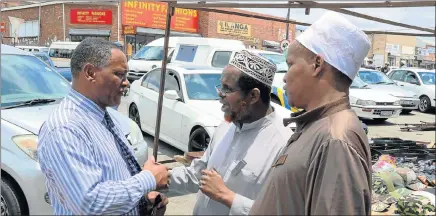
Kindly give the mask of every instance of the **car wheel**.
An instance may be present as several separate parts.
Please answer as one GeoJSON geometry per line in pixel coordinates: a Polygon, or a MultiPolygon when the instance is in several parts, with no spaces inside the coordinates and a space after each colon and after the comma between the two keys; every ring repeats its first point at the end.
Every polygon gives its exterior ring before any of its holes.
{"type": "Polygon", "coordinates": [[[427,96],[424,96],[420,97],[420,102],[418,107],[420,111],[426,113],[424,112],[428,112],[431,106],[431,102],[429,98],[427,96]]]}
{"type": "Polygon", "coordinates": [[[205,151],[207,148],[209,144],[210,140],[210,138],[207,132],[204,128],[200,127],[193,131],[191,135],[190,136],[189,141],[188,148],[190,152],[195,151],[205,151]]]}
{"type": "Polygon", "coordinates": [[[19,197],[17,192],[13,189],[12,184],[10,184],[6,179],[6,181],[2,179],[1,184],[1,214],[2,216],[13,215],[21,215],[21,206],[18,197],[19,197]]]}
{"type": "Polygon", "coordinates": [[[133,120],[138,126],[142,131],[140,118],[139,114],[139,111],[136,105],[134,104],[132,104],[129,109],[129,118],[133,120]]]}
{"type": "Polygon", "coordinates": [[[405,110],[403,109],[401,113],[404,114],[409,114],[413,111],[411,110],[405,110]]]}
{"type": "Polygon", "coordinates": [[[280,101],[276,98],[275,97],[271,97],[271,102],[275,103],[281,106],[282,105],[280,101]]]}
{"type": "Polygon", "coordinates": [[[386,118],[376,118],[372,120],[375,121],[373,122],[380,123],[384,122],[388,119],[386,118]]]}

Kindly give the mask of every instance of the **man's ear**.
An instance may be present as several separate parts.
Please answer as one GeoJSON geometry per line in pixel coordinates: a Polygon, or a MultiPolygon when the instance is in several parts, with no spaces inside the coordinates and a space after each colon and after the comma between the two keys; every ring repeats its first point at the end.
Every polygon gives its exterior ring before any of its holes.
{"type": "Polygon", "coordinates": [[[260,90],[258,88],[254,88],[251,92],[249,96],[250,96],[250,104],[254,104],[260,100],[261,99],[260,96],[260,90]]]}
{"type": "Polygon", "coordinates": [[[96,72],[96,68],[92,65],[90,64],[86,64],[83,69],[83,70],[85,77],[87,80],[92,82],[95,81],[96,72]]]}
{"type": "Polygon", "coordinates": [[[314,65],[315,70],[314,71],[313,75],[314,77],[318,77],[322,75],[322,73],[324,70],[326,66],[326,64],[323,57],[319,55],[316,55],[314,65]]]}

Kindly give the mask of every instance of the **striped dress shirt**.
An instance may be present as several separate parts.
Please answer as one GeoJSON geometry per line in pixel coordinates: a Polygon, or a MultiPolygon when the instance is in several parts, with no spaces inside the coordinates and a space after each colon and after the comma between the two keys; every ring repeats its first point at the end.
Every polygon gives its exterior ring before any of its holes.
{"type": "MultiPolygon", "coordinates": [[[[143,171],[133,176],[131,175],[125,162],[118,150],[114,137],[107,128],[104,118],[105,111],[83,95],[72,89],[70,93],[60,104],[49,119],[43,125],[40,130],[39,136],[38,153],[41,169],[46,178],[46,185],[51,202],[54,208],[54,215],[87,215],[118,214],[139,215],[138,203],[140,198],[156,188],[155,178],[150,171],[143,171]]],[[[116,131],[126,145],[128,142],[116,120],[112,118],[116,126],[116,131]]]]}

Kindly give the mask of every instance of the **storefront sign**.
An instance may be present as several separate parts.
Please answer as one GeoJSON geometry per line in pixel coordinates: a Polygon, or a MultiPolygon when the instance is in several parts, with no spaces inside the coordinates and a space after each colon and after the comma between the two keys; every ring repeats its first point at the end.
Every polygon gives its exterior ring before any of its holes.
{"type": "Polygon", "coordinates": [[[136,27],[134,26],[129,26],[123,25],[123,30],[122,28],[123,32],[122,30],[123,35],[135,35],[136,33],[136,27]]]}
{"type": "Polygon", "coordinates": [[[112,25],[112,11],[110,10],[103,10],[83,9],[71,9],[70,12],[70,18],[71,24],[97,24],[108,25],[112,25]]]}
{"type": "MultiPolygon", "coordinates": [[[[159,2],[147,2],[131,0],[124,0],[122,6],[122,24],[150,28],[165,29],[166,21],[167,7],[168,9],[167,3],[159,2]]],[[[199,14],[197,10],[186,9],[176,8],[172,17],[171,22],[171,30],[184,32],[197,33],[198,31],[198,16],[199,14]]]]}
{"type": "Polygon", "coordinates": [[[435,54],[435,47],[433,46],[428,46],[427,44],[426,48],[429,54],[435,54]]]}
{"type": "Polygon", "coordinates": [[[2,22],[0,24],[0,32],[3,33],[5,32],[5,24],[6,23],[2,22]]]}
{"type": "Polygon", "coordinates": [[[231,22],[218,20],[217,27],[217,33],[219,34],[234,35],[247,37],[251,37],[251,25],[240,23],[231,22]]]}
{"type": "Polygon", "coordinates": [[[387,42],[386,47],[385,51],[391,54],[392,55],[399,56],[400,54],[400,45],[398,44],[391,44],[388,43],[387,42]]]}

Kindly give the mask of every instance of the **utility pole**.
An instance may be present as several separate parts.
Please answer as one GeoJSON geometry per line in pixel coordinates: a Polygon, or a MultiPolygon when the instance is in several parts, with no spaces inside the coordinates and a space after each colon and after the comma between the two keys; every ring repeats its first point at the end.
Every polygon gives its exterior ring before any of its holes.
{"type": "Polygon", "coordinates": [[[287,19],[286,28],[286,40],[289,40],[289,26],[290,12],[290,8],[288,8],[287,15],[286,21],[287,19]]]}

